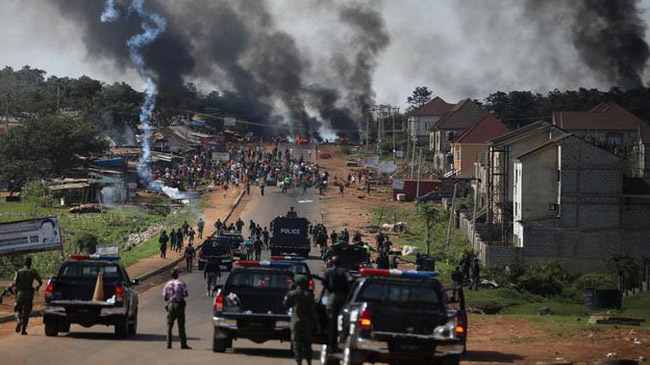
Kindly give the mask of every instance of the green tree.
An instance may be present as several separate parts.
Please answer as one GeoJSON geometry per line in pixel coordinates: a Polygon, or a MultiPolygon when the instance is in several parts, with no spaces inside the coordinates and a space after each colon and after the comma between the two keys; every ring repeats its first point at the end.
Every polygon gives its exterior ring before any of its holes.
{"type": "Polygon", "coordinates": [[[407,102],[409,105],[408,110],[410,111],[415,110],[421,107],[431,100],[432,92],[427,86],[423,86],[416,87],[411,96],[407,97],[407,102]]]}
{"type": "Polygon", "coordinates": [[[639,266],[632,256],[625,254],[621,254],[617,255],[612,255],[607,261],[607,263],[610,268],[619,278],[619,288],[621,291],[625,291],[635,286],[639,276],[639,266]]]}
{"type": "Polygon", "coordinates": [[[440,222],[440,213],[437,207],[431,203],[421,202],[417,203],[415,213],[417,218],[424,224],[426,232],[426,254],[429,255],[430,253],[431,237],[431,232],[434,228],[436,224],[440,222]]]}
{"type": "Polygon", "coordinates": [[[14,180],[22,184],[29,180],[45,178],[60,174],[70,168],[75,166],[77,155],[86,156],[90,154],[104,152],[107,147],[106,141],[101,138],[100,131],[97,125],[85,119],[74,119],[61,116],[49,116],[29,120],[0,137],[0,178],[5,181],[14,180]]]}

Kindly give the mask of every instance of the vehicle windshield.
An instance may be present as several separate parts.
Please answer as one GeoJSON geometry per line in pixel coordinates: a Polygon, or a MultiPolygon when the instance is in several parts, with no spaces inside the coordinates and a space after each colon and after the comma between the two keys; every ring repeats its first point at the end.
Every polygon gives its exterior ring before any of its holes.
{"type": "Polygon", "coordinates": [[[363,287],[359,295],[359,301],[370,302],[374,302],[378,301],[399,303],[404,304],[411,303],[436,305],[441,303],[441,297],[433,286],[406,283],[390,282],[380,283],[382,282],[374,282],[368,284],[363,287]]]}
{"type": "Polygon", "coordinates": [[[284,289],[289,289],[292,282],[291,277],[289,274],[277,272],[237,272],[230,275],[227,286],[232,289],[245,288],[255,288],[284,289]]]}
{"type": "Polygon", "coordinates": [[[72,264],[64,266],[60,276],[63,278],[92,279],[96,279],[99,272],[102,272],[104,279],[121,279],[121,274],[118,265],[106,265],[87,263],[89,264],[72,264]]]}

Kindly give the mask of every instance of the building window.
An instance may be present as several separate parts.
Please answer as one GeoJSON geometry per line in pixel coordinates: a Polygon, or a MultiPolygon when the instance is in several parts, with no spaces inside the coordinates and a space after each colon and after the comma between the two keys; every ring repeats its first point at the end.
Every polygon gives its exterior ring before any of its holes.
{"type": "Polygon", "coordinates": [[[617,146],[622,145],[622,134],[620,133],[607,133],[606,137],[607,139],[607,144],[617,146]]]}

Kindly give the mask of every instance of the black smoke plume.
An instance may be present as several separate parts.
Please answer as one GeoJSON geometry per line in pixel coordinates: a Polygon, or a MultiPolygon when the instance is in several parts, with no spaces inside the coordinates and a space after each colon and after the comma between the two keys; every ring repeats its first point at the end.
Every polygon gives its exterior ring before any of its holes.
{"type": "MultiPolygon", "coordinates": [[[[537,0],[527,0],[525,4],[525,14],[542,28],[548,27],[549,17],[544,16],[541,12],[558,14],[558,9],[562,9],[562,13],[568,16],[569,28],[569,37],[579,55],[582,62],[599,77],[626,90],[643,87],[642,74],[650,56],[650,49],[645,38],[646,24],[640,15],[639,0],[559,0],[542,2],[537,0]]],[[[556,16],[555,21],[560,20],[556,16]]]]}
{"type": "MultiPolygon", "coordinates": [[[[104,5],[104,1],[68,0],[54,0],[52,1],[59,9],[61,14],[73,20],[81,27],[82,37],[90,55],[94,57],[111,59],[122,69],[130,67],[130,61],[128,49],[125,44],[129,38],[140,31],[141,22],[135,14],[128,12],[123,4],[118,4],[119,11],[126,15],[111,23],[101,23],[100,18],[104,5]]],[[[183,77],[191,73],[195,64],[187,39],[183,37],[173,23],[169,22],[168,29],[143,53],[147,67],[154,73],[157,82],[162,92],[168,91],[177,93],[185,91],[183,77]]],[[[162,9],[152,3],[145,5],[162,14],[162,9]]]]}
{"type": "MultiPolygon", "coordinates": [[[[183,93],[186,79],[203,80],[218,86],[222,97],[210,99],[224,113],[244,117],[253,122],[274,124],[279,120],[289,121],[294,133],[316,136],[321,123],[307,111],[314,110],[339,135],[354,139],[358,138],[358,120],[364,120],[369,108],[374,104],[373,75],[380,54],[389,45],[389,37],[380,13],[369,6],[344,4],[332,7],[350,33],[347,49],[337,54],[325,54],[317,56],[329,57],[331,66],[325,73],[330,80],[339,80],[336,90],[319,84],[318,80],[305,81],[312,63],[291,35],[277,27],[264,2],[255,0],[224,1],[198,0],[190,2],[179,2],[164,0],[151,0],[144,5],[167,19],[167,29],[144,52],[146,66],[155,76],[162,92],[183,93]],[[286,110],[286,117],[277,117],[275,106],[279,101],[286,110]]],[[[126,11],[131,0],[117,0],[118,9],[123,16],[111,23],[101,23],[100,18],[104,5],[103,1],[71,0],[52,0],[62,14],[78,24],[89,54],[93,57],[112,60],[123,69],[131,67],[126,41],[140,30],[140,19],[126,11]]]]}

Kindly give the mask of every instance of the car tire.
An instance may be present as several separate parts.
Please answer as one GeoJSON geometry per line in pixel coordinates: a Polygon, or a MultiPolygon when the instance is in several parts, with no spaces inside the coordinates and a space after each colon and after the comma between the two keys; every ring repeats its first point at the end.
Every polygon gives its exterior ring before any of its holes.
{"type": "MultiPolygon", "coordinates": [[[[228,347],[229,339],[230,338],[218,338],[217,335],[217,329],[214,329],[213,340],[213,347],[212,345],[213,352],[220,353],[221,353],[225,352],[228,347]]],[[[230,345],[232,346],[232,344],[230,341],[230,345]]]]}
{"type": "Polygon", "coordinates": [[[45,336],[50,337],[56,337],[58,334],[58,326],[57,319],[51,318],[47,318],[47,316],[44,320],[44,330],[45,336]]]}
{"type": "Polygon", "coordinates": [[[136,307],[135,312],[128,326],[128,335],[134,335],[137,333],[138,317],[138,307],[136,307]]]}
{"type": "Polygon", "coordinates": [[[441,365],[459,365],[460,363],[460,357],[457,355],[450,355],[442,358],[438,364],[441,365]]]}
{"type": "Polygon", "coordinates": [[[129,331],[128,320],[124,318],[119,320],[115,323],[114,329],[114,333],[116,338],[121,339],[126,338],[128,335],[128,329],[129,331]]]}

